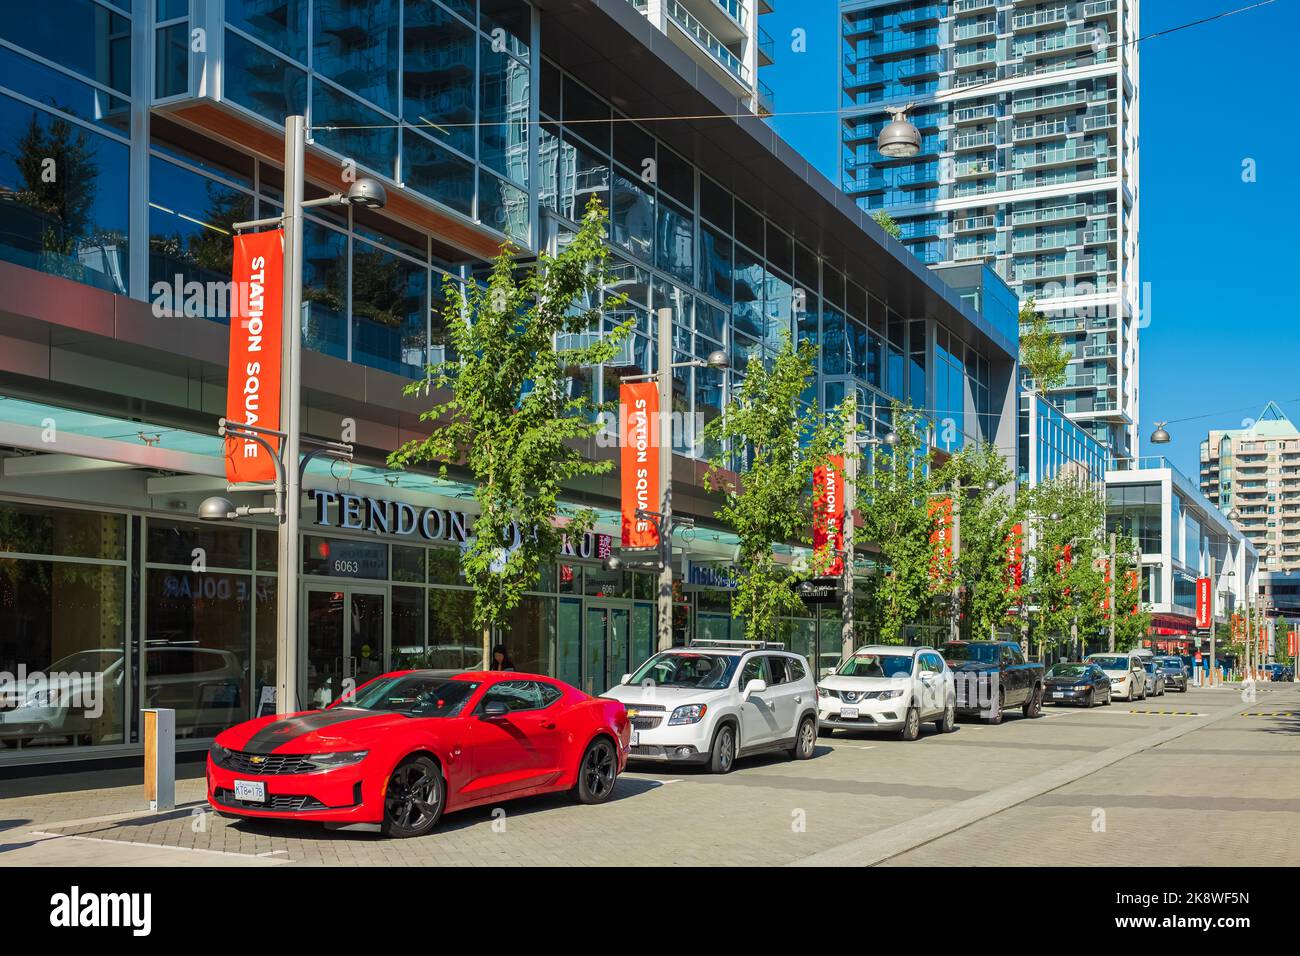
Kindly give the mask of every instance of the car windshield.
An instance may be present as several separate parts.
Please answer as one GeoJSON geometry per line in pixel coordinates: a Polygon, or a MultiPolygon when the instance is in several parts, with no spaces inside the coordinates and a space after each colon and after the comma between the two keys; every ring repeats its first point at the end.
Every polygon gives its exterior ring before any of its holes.
{"type": "Polygon", "coordinates": [[[942,645],[942,653],[946,660],[953,661],[973,661],[987,663],[997,663],[999,651],[998,645],[991,643],[970,643],[964,644],[952,643],[942,645]]]}
{"type": "Polygon", "coordinates": [[[716,654],[687,652],[667,652],[656,655],[643,664],[630,679],[631,684],[651,683],[658,686],[709,689],[722,689],[729,685],[737,667],[739,655],[716,654]]]}
{"type": "Polygon", "coordinates": [[[892,654],[864,654],[858,653],[843,661],[834,673],[839,676],[889,678],[900,676],[908,676],[911,672],[913,659],[910,655],[892,654]]]}
{"type": "Polygon", "coordinates": [[[1089,670],[1088,665],[1076,663],[1058,663],[1051,668],[1047,673],[1047,677],[1052,678],[1076,678],[1086,676],[1089,670]]]}
{"type": "Polygon", "coordinates": [[[1182,665],[1181,659],[1177,658],[1161,658],[1157,660],[1161,667],[1172,669],[1181,669],[1182,665]]]}
{"type": "Polygon", "coordinates": [[[1150,673],[1155,673],[1158,665],[1153,661],[1146,661],[1143,666],[1150,673]]]}
{"type": "Polygon", "coordinates": [[[431,674],[407,674],[400,676],[380,679],[360,690],[355,701],[342,705],[369,710],[401,713],[416,717],[451,717],[459,714],[481,682],[449,679],[431,674]]]}
{"type": "Polygon", "coordinates": [[[1129,658],[1118,656],[1101,656],[1099,657],[1089,657],[1089,662],[1105,670],[1127,670],[1130,666],[1129,658]]]}

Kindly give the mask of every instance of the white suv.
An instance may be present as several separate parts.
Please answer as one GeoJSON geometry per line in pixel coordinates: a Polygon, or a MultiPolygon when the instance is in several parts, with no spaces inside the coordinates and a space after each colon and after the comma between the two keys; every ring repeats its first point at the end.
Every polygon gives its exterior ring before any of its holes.
{"type": "Polygon", "coordinates": [[[659,652],[603,695],[623,702],[632,721],[632,736],[629,760],[707,765],[713,773],[729,773],[737,757],[785,749],[794,760],[812,757],[817,739],[816,687],[807,660],[778,644],[729,642],[698,642],[690,646],[659,652]]]}
{"type": "Polygon", "coordinates": [[[896,731],[903,740],[917,740],[922,722],[933,720],[940,733],[953,732],[956,720],[956,696],[954,675],[938,651],[931,648],[877,645],[862,647],[841,663],[834,673],[822,679],[818,686],[819,725],[828,736],[835,729],[896,731]]]}

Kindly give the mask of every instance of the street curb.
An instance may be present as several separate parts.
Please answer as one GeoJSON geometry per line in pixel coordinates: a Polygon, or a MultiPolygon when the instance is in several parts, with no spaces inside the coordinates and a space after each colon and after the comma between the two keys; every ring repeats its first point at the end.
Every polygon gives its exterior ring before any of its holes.
{"type": "Polygon", "coordinates": [[[1118,745],[1046,771],[1021,781],[866,835],[786,864],[790,866],[825,866],[842,867],[873,866],[1042,795],[1060,788],[1127,758],[1172,741],[1194,731],[1237,716],[1258,706],[1258,701],[1251,701],[1207,719],[1192,719],[1168,729],[1118,745]]]}

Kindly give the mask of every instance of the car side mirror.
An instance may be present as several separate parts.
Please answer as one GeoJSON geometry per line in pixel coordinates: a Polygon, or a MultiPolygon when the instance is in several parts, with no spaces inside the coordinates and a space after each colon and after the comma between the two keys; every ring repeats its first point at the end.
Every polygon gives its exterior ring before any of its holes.
{"type": "Polygon", "coordinates": [[[624,685],[629,683],[631,679],[631,673],[624,673],[620,679],[620,684],[624,685]]]}
{"type": "Polygon", "coordinates": [[[504,702],[495,700],[486,702],[483,706],[482,715],[485,719],[493,719],[505,717],[509,712],[504,702]]]}
{"type": "Polygon", "coordinates": [[[743,698],[747,699],[753,694],[765,692],[767,688],[766,682],[760,679],[752,679],[746,685],[743,692],[743,698]]]}

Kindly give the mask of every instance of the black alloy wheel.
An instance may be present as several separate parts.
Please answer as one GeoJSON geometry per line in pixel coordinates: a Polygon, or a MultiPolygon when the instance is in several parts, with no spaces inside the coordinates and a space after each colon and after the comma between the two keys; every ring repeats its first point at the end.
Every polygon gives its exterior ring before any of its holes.
{"type": "Polygon", "coordinates": [[[592,741],[585,752],[579,768],[577,781],[573,790],[573,796],[578,802],[586,804],[596,804],[604,802],[612,796],[617,780],[618,773],[616,752],[613,743],[609,738],[602,736],[592,741]]]}
{"type": "Polygon", "coordinates": [[[385,835],[401,838],[424,836],[433,829],[442,815],[444,804],[444,782],[438,767],[429,757],[414,756],[406,759],[395,768],[389,779],[384,798],[384,818],[382,829],[385,835]]]}

